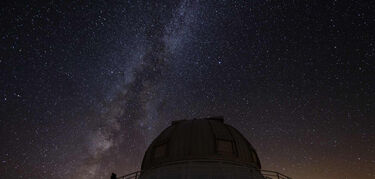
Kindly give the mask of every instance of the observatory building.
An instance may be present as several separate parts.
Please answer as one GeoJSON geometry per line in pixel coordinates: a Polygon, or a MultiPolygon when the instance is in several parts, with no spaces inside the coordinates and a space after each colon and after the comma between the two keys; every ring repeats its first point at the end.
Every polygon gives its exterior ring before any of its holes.
{"type": "Polygon", "coordinates": [[[141,167],[141,171],[135,172],[118,178],[114,173],[111,178],[122,179],[176,179],[180,178],[189,179],[195,179],[199,178],[210,179],[218,178],[223,179],[268,179],[272,178],[285,179],[290,179],[290,178],[277,172],[261,170],[261,164],[255,149],[238,130],[229,125],[224,123],[223,118],[218,117],[198,119],[173,121],[171,125],[163,131],[151,144],[145,152],[141,167]]]}

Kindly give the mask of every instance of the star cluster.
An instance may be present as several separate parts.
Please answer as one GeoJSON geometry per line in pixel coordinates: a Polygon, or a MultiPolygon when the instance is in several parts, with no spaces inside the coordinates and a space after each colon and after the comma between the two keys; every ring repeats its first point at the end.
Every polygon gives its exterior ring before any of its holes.
{"type": "Polygon", "coordinates": [[[108,178],[112,172],[122,175],[139,169],[144,152],[152,140],[174,120],[224,115],[225,122],[237,128],[256,148],[264,169],[276,170],[293,178],[306,179],[360,178],[365,179],[375,178],[375,65],[374,2],[354,0],[342,1],[319,1],[225,0],[215,1],[181,0],[177,1],[56,1],[44,2],[32,1],[4,3],[0,9],[0,137],[2,145],[0,149],[0,178],[108,178]]]}

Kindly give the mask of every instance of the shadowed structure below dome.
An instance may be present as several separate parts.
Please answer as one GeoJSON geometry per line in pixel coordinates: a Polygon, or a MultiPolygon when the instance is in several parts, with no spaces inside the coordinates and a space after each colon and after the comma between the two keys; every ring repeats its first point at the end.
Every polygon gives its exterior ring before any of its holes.
{"type": "Polygon", "coordinates": [[[276,172],[267,171],[268,173],[261,171],[261,165],[256,152],[252,146],[240,132],[231,126],[224,123],[223,118],[219,117],[212,117],[203,119],[183,120],[173,121],[171,125],[163,131],[151,144],[146,151],[143,160],[141,168],[141,172],[137,172],[121,177],[122,179],[135,178],[146,179],[163,178],[184,178],[188,179],[199,178],[222,178],[253,179],[276,178],[289,178],[276,172]]]}

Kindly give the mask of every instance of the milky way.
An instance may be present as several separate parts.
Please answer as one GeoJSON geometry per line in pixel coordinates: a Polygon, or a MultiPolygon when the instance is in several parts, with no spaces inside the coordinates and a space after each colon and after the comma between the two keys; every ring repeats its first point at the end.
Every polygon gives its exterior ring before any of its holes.
{"type": "Polygon", "coordinates": [[[373,3],[364,1],[226,1],[181,0],[177,1],[148,1],[32,2],[12,2],[1,6],[0,45],[0,124],[1,128],[0,169],[0,178],[108,178],[112,172],[122,175],[139,170],[144,152],[153,139],[174,120],[218,116],[224,116],[225,122],[237,128],[251,143],[256,149],[264,169],[275,170],[294,178],[307,179],[357,178],[368,179],[375,177],[375,124],[374,120],[375,98],[374,64],[375,50],[373,3]]]}
{"type": "MultiPolygon", "coordinates": [[[[140,43],[135,43],[140,46],[131,55],[130,59],[125,58],[119,60],[123,60],[128,64],[124,70],[123,78],[120,78],[120,88],[116,88],[114,93],[104,102],[103,109],[99,119],[94,119],[101,124],[88,137],[89,145],[89,155],[87,161],[80,168],[78,178],[91,178],[99,176],[107,176],[115,167],[115,163],[101,163],[104,157],[108,157],[107,153],[111,153],[111,156],[119,155],[119,152],[125,152],[122,150],[110,150],[114,147],[128,144],[126,140],[124,141],[122,132],[127,128],[129,124],[122,121],[133,120],[135,126],[144,129],[138,136],[127,133],[127,137],[140,139],[137,144],[144,147],[148,145],[153,136],[157,135],[154,127],[159,120],[158,112],[158,108],[164,100],[160,94],[166,84],[161,79],[165,78],[166,72],[172,68],[171,63],[176,63],[177,59],[174,55],[183,49],[193,35],[194,26],[197,22],[196,14],[200,11],[198,2],[182,1],[173,14],[170,22],[159,28],[146,27],[145,31],[151,31],[146,38],[140,43]]],[[[141,32],[140,36],[146,35],[141,32]]]]}

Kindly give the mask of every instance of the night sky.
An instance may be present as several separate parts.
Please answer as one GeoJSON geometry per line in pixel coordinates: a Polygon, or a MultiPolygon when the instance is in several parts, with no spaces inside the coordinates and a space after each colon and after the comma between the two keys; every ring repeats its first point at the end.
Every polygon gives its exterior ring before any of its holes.
{"type": "Polygon", "coordinates": [[[288,0],[205,1],[191,0],[149,1],[52,1],[48,2],[26,1],[1,2],[0,27],[0,178],[108,178],[112,172],[122,175],[139,170],[144,151],[153,139],[174,120],[218,116],[224,116],[226,122],[239,130],[257,150],[263,169],[275,170],[296,179],[375,179],[375,1],[344,0],[340,1],[288,0]]]}

